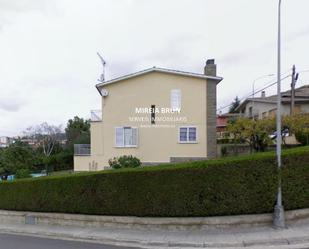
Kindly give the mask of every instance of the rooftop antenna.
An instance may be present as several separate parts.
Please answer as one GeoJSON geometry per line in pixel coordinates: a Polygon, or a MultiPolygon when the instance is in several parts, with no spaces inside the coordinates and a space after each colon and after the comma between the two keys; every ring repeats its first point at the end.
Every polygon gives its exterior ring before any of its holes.
{"type": "Polygon", "coordinates": [[[100,75],[100,79],[97,80],[102,83],[105,81],[105,68],[106,62],[103,58],[99,53],[98,51],[97,54],[101,61],[103,68],[102,74],[100,75]]]}

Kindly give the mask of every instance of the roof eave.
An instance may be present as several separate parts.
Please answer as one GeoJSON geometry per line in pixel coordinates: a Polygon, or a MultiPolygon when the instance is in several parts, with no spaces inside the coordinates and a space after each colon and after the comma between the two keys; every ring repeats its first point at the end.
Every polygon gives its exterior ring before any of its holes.
{"type": "Polygon", "coordinates": [[[140,71],[139,72],[123,76],[104,82],[96,84],[96,88],[104,87],[105,86],[114,83],[135,77],[151,72],[158,72],[169,73],[179,75],[204,79],[208,79],[212,80],[217,81],[217,84],[223,80],[223,78],[222,77],[210,76],[199,74],[192,73],[179,71],[171,70],[169,69],[155,68],[156,67],[140,71]]]}
{"type": "Polygon", "coordinates": [[[97,86],[95,86],[100,95],[102,96],[102,94],[98,86],[97,87],[98,84],[95,85],[97,86]]]}
{"type": "Polygon", "coordinates": [[[244,105],[245,106],[247,104],[248,100],[243,101],[240,105],[239,105],[235,108],[235,112],[240,112],[244,105]]]}

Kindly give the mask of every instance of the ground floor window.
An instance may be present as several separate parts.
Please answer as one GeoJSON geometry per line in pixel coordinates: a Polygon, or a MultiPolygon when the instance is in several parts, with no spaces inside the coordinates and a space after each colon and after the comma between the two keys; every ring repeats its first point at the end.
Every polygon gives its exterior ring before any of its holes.
{"type": "Polygon", "coordinates": [[[193,126],[188,126],[186,127],[180,127],[179,130],[179,142],[182,143],[196,143],[197,141],[197,128],[193,126]]]}
{"type": "Polygon", "coordinates": [[[116,127],[116,136],[115,134],[116,147],[137,147],[138,136],[138,132],[137,128],[133,127],[116,127]]]}

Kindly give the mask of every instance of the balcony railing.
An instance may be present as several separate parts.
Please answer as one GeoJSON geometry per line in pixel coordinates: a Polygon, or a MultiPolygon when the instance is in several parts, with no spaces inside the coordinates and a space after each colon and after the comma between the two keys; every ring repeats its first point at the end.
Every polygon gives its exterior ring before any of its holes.
{"type": "Polygon", "coordinates": [[[102,121],[102,110],[91,110],[91,121],[98,122],[102,121]]]}
{"type": "Polygon", "coordinates": [[[86,156],[91,154],[90,144],[74,144],[74,155],[86,156]]]}

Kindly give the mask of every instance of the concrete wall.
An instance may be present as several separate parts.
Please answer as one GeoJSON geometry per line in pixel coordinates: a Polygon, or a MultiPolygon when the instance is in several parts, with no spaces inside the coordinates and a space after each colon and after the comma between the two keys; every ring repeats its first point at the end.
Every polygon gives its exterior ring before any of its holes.
{"type": "MultiPolygon", "coordinates": [[[[269,226],[272,224],[273,214],[243,215],[227,216],[205,217],[179,217],[175,218],[161,217],[141,217],[119,216],[105,216],[85,215],[75,214],[53,213],[26,212],[20,211],[12,211],[0,210],[0,222],[3,224],[26,224],[33,225],[56,226],[63,226],[70,230],[70,226],[88,228],[101,228],[106,227],[118,229],[120,228],[146,230],[146,231],[153,230],[172,230],[176,231],[187,230],[206,230],[224,229],[249,228],[268,225],[269,226]]],[[[297,210],[286,211],[285,216],[287,225],[292,224],[306,224],[309,219],[309,209],[301,209],[297,210]]]]}

